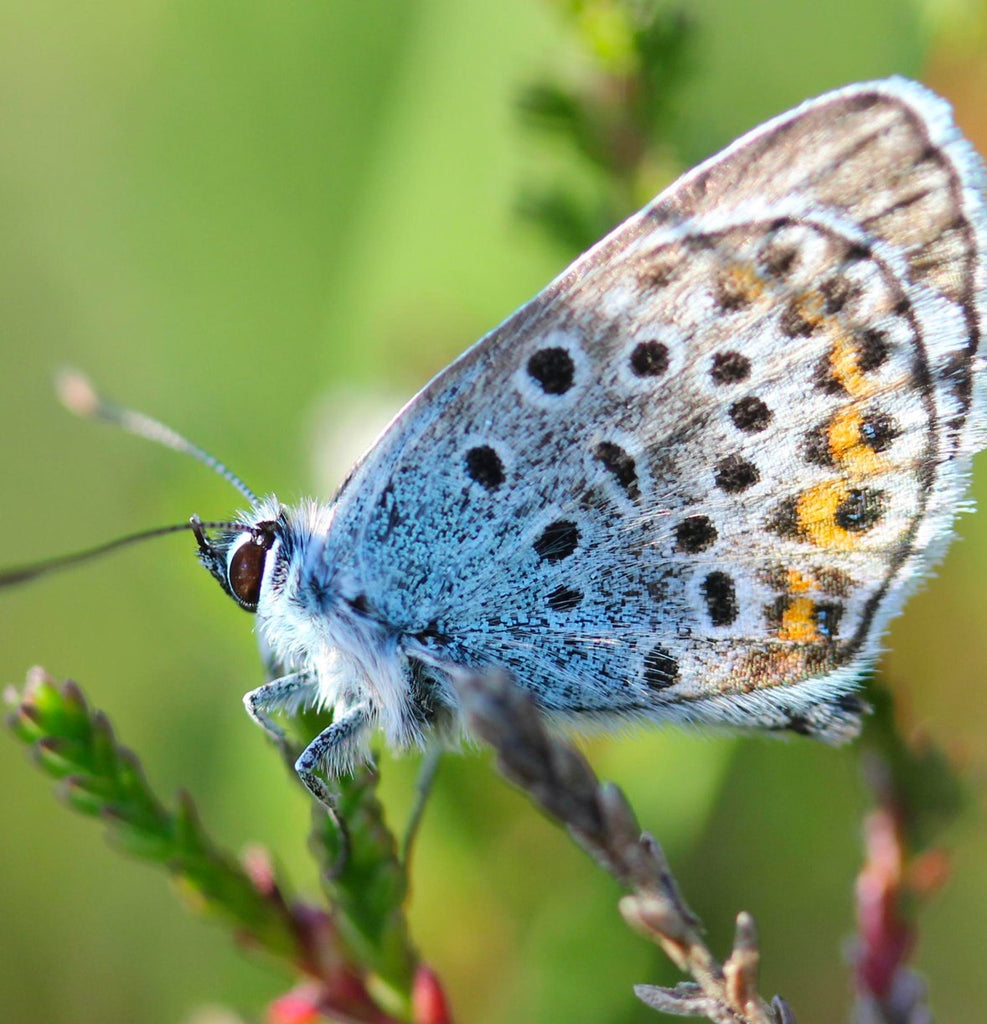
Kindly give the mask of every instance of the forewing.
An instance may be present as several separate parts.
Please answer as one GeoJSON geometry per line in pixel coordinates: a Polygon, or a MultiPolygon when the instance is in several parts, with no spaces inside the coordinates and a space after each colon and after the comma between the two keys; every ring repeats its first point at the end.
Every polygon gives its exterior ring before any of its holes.
{"type": "Polygon", "coordinates": [[[946,541],[964,485],[969,454],[982,443],[982,373],[978,351],[984,300],[984,218],[980,162],[952,124],[947,105],[917,85],[894,79],[830,93],[756,130],[673,185],[434,380],[399,417],[341,492],[326,557],[375,605],[370,610],[437,661],[503,665],[549,709],[584,717],[612,713],[840,732],[839,696],[874,651],[882,625],[946,541]]]}

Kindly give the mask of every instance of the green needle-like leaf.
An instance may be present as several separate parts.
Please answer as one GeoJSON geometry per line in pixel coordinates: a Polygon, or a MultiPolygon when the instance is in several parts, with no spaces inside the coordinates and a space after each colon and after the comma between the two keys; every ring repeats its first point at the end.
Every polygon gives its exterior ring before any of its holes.
{"type": "MultiPolygon", "coordinates": [[[[406,869],[399,859],[397,842],[385,822],[383,808],[377,797],[378,774],[372,766],[363,765],[350,774],[333,781],[338,819],[345,822],[346,836],[342,836],[336,821],[320,807],[314,806],[310,847],[321,865],[323,885],[334,911],[334,921],[353,960],[374,974],[384,988],[377,987],[376,994],[392,1013],[406,1014],[418,956],[410,941],[404,907],[408,889],[406,869]]],[[[293,731],[308,740],[328,724],[323,716],[305,712],[292,722],[293,731]]],[[[286,755],[293,760],[300,750],[291,749],[286,755]]]]}
{"type": "Polygon", "coordinates": [[[13,733],[30,747],[41,770],[59,781],[58,792],[75,811],[104,820],[111,843],[134,857],[166,866],[198,910],[227,920],[256,945],[278,958],[297,962],[302,958],[296,923],[285,903],[259,891],[237,859],[215,847],[204,831],[189,797],[181,796],[177,810],[171,813],[151,790],[137,756],[117,742],[106,715],[89,707],[79,688],[70,682],[58,687],[41,670],[33,670],[22,693],[14,696],[16,706],[8,721],[13,733]]]}
{"type": "Polygon", "coordinates": [[[541,227],[547,236],[571,253],[585,249],[650,198],[670,177],[667,156],[671,103],[690,68],[693,34],[691,23],[678,11],[628,0],[569,0],[558,5],[593,64],[579,85],[546,80],[527,86],[516,103],[520,118],[543,139],[553,138],[569,159],[593,184],[588,195],[584,183],[577,189],[575,179],[540,189],[528,185],[520,213],[541,227]]]}
{"type": "MultiPolygon", "coordinates": [[[[22,693],[7,693],[14,709],[8,720],[12,732],[30,748],[40,769],[58,781],[58,792],[75,811],[104,820],[111,844],[132,856],[167,868],[187,903],[199,913],[228,923],[239,939],[287,963],[294,971],[319,981],[317,1002],[328,1012],[345,1008],[349,1019],[390,1021],[409,1020],[417,956],[410,942],[404,911],[408,880],[376,794],[377,773],[366,766],[335,783],[339,808],[333,817],[319,806],[313,812],[312,848],[323,868],[331,910],[288,902],[267,858],[255,851],[247,867],[212,843],[188,794],[180,793],[173,811],[152,790],[137,756],[117,741],[106,715],[90,707],[75,683],[55,684],[40,670],[33,670],[22,693]]],[[[291,725],[306,741],[326,725],[321,715],[302,714],[291,725]]],[[[292,762],[301,748],[300,742],[286,745],[285,756],[292,762]]]]}

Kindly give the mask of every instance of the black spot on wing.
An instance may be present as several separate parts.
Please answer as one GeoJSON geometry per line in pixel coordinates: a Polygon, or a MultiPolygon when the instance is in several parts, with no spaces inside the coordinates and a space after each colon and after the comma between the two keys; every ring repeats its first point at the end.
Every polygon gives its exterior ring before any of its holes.
{"type": "Polygon", "coordinates": [[[546,394],[561,395],[570,390],[573,385],[575,376],[575,366],[571,356],[564,347],[546,347],[535,352],[528,360],[527,369],[528,374],[541,388],[546,394]]]}

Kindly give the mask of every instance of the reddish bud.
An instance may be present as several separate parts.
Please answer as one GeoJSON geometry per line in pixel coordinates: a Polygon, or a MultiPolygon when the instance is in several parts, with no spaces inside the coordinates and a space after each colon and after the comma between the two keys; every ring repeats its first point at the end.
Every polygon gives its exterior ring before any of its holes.
{"type": "Polygon", "coordinates": [[[452,1024],[451,1010],[438,977],[432,970],[425,966],[420,966],[416,972],[413,984],[412,996],[413,1018],[414,1024],[452,1024]]]}

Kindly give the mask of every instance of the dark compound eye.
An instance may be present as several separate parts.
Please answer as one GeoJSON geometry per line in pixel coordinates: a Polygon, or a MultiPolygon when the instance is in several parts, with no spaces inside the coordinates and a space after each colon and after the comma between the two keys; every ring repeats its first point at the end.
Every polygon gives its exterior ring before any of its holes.
{"type": "Polygon", "coordinates": [[[273,544],[275,537],[271,523],[258,525],[233,553],[229,563],[228,580],[231,593],[242,606],[249,610],[255,610],[259,601],[261,585],[267,553],[273,544]]]}

